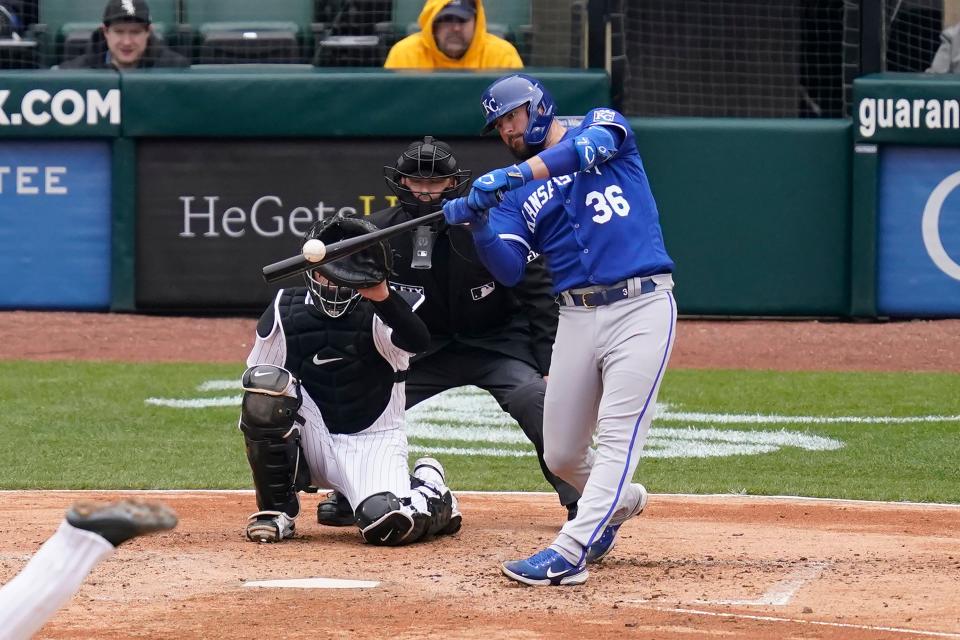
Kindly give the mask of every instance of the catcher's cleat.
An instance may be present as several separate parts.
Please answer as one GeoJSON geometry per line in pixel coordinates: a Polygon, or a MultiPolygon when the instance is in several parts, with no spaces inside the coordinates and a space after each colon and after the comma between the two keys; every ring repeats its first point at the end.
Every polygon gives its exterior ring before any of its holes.
{"type": "Polygon", "coordinates": [[[246,536],[250,541],[265,543],[275,543],[295,536],[295,521],[282,512],[276,511],[262,511],[250,515],[246,530],[246,536]]]}
{"type": "Polygon", "coordinates": [[[71,506],[66,513],[66,520],[71,526],[99,534],[113,545],[117,546],[135,537],[172,529],[177,525],[177,517],[173,510],[163,504],[142,502],[135,500],[122,500],[110,503],[84,501],[78,502],[71,506]]]}
{"type": "Polygon", "coordinates": [[[317,522],[322,525],[339,527],[356,525],[356,517],[347,499],[340,493],[334,491],[329,493],[325,499],[318,503],[317,510],[317,522]]]}
{"type": "MultiPolygon", "coordinates": [[[[444,489],[449,496],[451,505],[451,515],[449,523],[438,531],[435,535],[451,535],[456,533],[462,528],[462,514],[458,507],[458,500],[445,483],[445,472],[441,463],[433,457],[424,457],[415,461],[413,475],[421,481],[430,482],[439,489],[444,489]]],[[[446,499],[445,494],[441,499],[446,499]]]]}
{"type": "Polygon", "coordinates": [[[456,533],[462,528],[462,514],[458,507],[458,502],[452,491],[448,491],[452,501],[451,517],[449,523],[436,534],[439,535],[451,535],[456,533]]]}

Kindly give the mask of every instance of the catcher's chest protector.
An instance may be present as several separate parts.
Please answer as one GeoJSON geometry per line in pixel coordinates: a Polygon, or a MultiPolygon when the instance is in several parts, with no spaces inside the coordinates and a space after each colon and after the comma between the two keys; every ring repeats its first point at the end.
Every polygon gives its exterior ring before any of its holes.
{"type": "Polygon", "coordinates": [[[326,426],[331,433],[356,433],[371,426],[388,405],[397,374],[376,349],[372,333],[374,312],[372,305],[363,300],[351,313],[336,319],[328,318],[310,304],[305,304],[306,288],[299,288],[284,293],[279,302],[280,319],[286,340],[287,356],[285,367],[299,378],[304,389],[317,404],[326,426]]]}

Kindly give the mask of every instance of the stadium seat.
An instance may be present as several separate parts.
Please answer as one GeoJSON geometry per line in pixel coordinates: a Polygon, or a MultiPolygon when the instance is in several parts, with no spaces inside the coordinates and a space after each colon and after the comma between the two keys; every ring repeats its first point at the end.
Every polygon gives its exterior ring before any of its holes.
{"type": "MultiPolygon", "coordinates": [[[[41,44],[45,63],[49,66],[82,54],[85,50],[91,35],[102,23],[105,0],[42,0],[39,7],[39,23],[33,27],[32,33],[41,44]]],[[[177,0],[149,0],[154,32],[165,40],[177,22],[177,0]]]]}
{"type": "Polygon", "coordinates": [[[263,2],[259,0],[183,0],[184,20],[192,27],[196,49],[192,59],[199,64],[224,63],[301,63],[307,61],[304,52],[313,21],[314,9],[313,0],[284,0],[280,2],[263,2]]]}
{"type": "Polygon", "coordinates": [[[386,56],[386,49],[378,35],[335,35],[325,37],[317,42],[313,65],[320,66],[382,66],[386,56]]]}
{"type": "Polygon", "coordinates": [[[38,68],[38,43],[34,40],[23,39],[16,37],[0,38],[0,70],[15,69],[33,69],[38,68]]]}

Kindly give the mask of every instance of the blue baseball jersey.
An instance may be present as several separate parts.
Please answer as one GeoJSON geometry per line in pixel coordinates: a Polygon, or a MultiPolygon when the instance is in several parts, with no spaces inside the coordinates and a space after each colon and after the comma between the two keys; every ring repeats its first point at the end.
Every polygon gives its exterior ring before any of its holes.
{"type": "Polygon", "coordinates": [[[614,138],[622,141],[613,157],[591,169],[549,179],[532,181],[520,188],[507,192],[502,202],[489,212],[490,226],[503,240],[520,243],[527,250],[545,254],[552,275],[555,292],[595,285],[611,285],[627,278],[672,272],[674,264],[666,251],[659,222],[659,215],[636,144],[634,134],[623,115],[611,109],[599,108],[587,113],[580,126],[567,132],[562,140],[574,138],[589,126],[615,127],[614,138]]]}

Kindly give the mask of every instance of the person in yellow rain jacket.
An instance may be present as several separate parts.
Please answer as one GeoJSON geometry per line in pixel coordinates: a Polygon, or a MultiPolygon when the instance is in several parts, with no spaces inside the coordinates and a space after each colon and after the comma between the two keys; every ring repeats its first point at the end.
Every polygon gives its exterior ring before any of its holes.
{"type": "Polygon", "coordinates": [[[515,47],[505,40],[487,32],[486,18],[482,0],[427,0],[418,19],[421,31],[404,38],[392,47],[384,64],[384,68],[409,69],[494,69],[523,68],[523,63],[515,47]]]}

